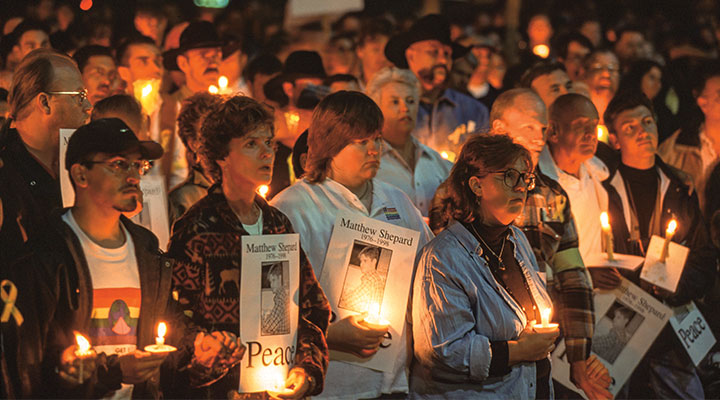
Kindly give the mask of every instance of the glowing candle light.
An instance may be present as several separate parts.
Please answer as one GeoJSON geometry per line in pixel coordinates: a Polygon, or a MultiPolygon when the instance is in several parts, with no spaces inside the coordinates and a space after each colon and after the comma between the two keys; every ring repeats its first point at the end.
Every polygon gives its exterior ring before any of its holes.
{"type": "Polygon", "coordinates": [[[266,390],[272,398],[278,398],[278,395],[284,395],[291,394],[294,390],[285,386],[285,380],[282,373],[277,371],[269,370],[265,374],[266,376],[264,380],[267,384],[268,389],[266,390]]]}
{"type": "Polygon", "coordinates": [[[148,97],[152,92],[152,85],[153,84],[149,83],[143,87],[141,91],[141,95],[143,99],[148,97]]]}
{"type": "Polygon", "coordinates": [[[667,228],[664,242],[661,255],[660,262],[664,263],[669,255],[669,245],[676,231],[677,227],[677,221],[673,218],[669,223],[667,228]]]}
{"type": "Polygon", "coordinates": [[[609,135],[609,134],[608,130],[606,126],[598,123],[597,128],[597,136],[598,140],[607,143],[609,135]]]}
{"type": "Polygon", "coordinates": [[[155,353],[170,352],[178,350],[174,347],[165,344],[165,336],[167,332],[167,325],[163,322],[158,323],[158,335],[156,338],[156,344],[152,345],[145,346],[144,350],[150,352],[155,353]]]}
{"type": "Polygon", "coordinates": [[[371,328],[380,330],[389,328],[390,323],[386,319],[382,318],[380,311],[381,308],[379,303],[373,302],[369,304],[366,317],[363,320],[366,325],[371,328]]]}
{"type": "Polygon", "coordinates": [[[614,261],[614,257],[613,250],[614,249],[612,232],[611,231],[611,227],[609,223],[609,218],[607,212],[602,212],[600,216],[601,221],[601,225],[603,233],[603,239],[605,243],[605,248],[607,255],[609,261],[614,261]]]}
{"type": "Polygon", "coordinates": [[[82,0],[80,4],[80,9],[84,11],[88,11],[93,5],[93,1],[91,0],[82,0]]]}
{"type": "Polygon", "coordinates": [[[79,376],[79,383],[82,384],[84,380],[84,360],[93,356],[95,352],[91,347],[89,340],[84,336],[78,332],[75,332],[75,337],[77,350],[73,353],[80,359],[79,376]]]}
{"type": "Polygon", "coordinates": [[[456,158],[456,154],[453,152],[448,150],[444,150],[440,152],[440,154],[442,158],[452,162],[454,162],[456,158]]]}
{"type": "Polygon", "coordinates": [[[225,92],[228,86],[228,78],[224,76],[220,76],[218,80],[218,85],[220,92],[225,92]]]}
{"type": "Polygon", "coordinates": [[[442,151],[441,154],[441,156],[442,158],[447,160],[449,157],[448,153],[446,151],[442,151]]]}
{"type": "Polygon", "coordinates": [[[548,46],[544,44],[539,44],[533,47],[533,53],[538,56],[542,58],[546,58],[550,55],[550,50],[548,46]]]}
{"type": "Polygon", "coordinates": [[[541,324],[534,324],[533,328],[536,332],[543,333],[548,333],[559,329],[559,324],[550,322],[550,316],[552,312],[552,308],[547,307],[541,311],[541,324]]]}
{"type": "Polygon", "coordinates": [[[269,186],[267,185],[262,185],[258,187],[257,191],[260,196],[264,198],[266,198],[267,195],[269,191],[269,186]]]}

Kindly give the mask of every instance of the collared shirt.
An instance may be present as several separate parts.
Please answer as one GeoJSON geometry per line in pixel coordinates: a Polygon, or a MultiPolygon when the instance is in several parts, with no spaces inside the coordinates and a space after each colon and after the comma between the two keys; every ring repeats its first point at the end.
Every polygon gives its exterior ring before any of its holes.
{"type": "Polygon", "coordinates": [[[429,111],[422,104],[419,108],[416,128],[413,133],[422,143],[441,153],[445,151],[458,155],[461,147],[468,138],[470,134],[487,130],[489,123],[488,109],[481,103],[471,97],[452,89],[446,89],[443,94],[433,104],[428,105],[429,111]]]}
{"type": "Polygon", "coordinates": [[[609,170],[602,161],[595,156],[581,165],[578,178],[561,170],[556,165],[547,145],[540,154],[538,166],[543,174],[557,181],[568,195],[577,227],[580,253],[584,260],[591,255],[603,252],[602,244],[602,231],[600,221],[600,212],[607,211],[608,199],[607,193],[600,183],[609,177],[609,170]]]}
{"type": "Polygon", "coordinates": [[[586,274],[586,270],[578,248],[578,237],[568,195],[558,183],[538,171],[535,188],[529,192],[523,211],[515,220],[515,225],[522,229],[532,247],[541,271],[548,271],[548,281],[553,276],[556,309],[566,342],[568,360],[571,362],[585,360],[589,355],[594,328],[594,307],[592,295],[592,285],[586,274]]]}
{"type": "MultiPolygon", "coordinates": [[[[414,358],[411,374],[411,398],[448,398],[452,399],[481,398],[496,399],[500,398],[535,399],[536,384],[550,385],[549,381],[540,383],[536,381],[536,362],[524,362],[513,365],[507,375],[500,377],[489,376],[492,355],[490,341],[516,340],[527,324],[526,314],[512,296],[495,279],[482,255],[482,247],[476,238],[459,222],[451,221],[450,225],[423,249],[418,262],[413,291],[413,320],[414,358]]],[[[533,298],[541,309],[551,306],[551,300],[540,277],[532,248],[519,228],[512,226],[508,239],[513,245],[514,254],[533,298]]]]}
{"type": "MultiPolygon", "coordinates": [[[[405,194],[393,186],[373,178],[372,208],[368,210],[356,195],[340,183],[327,178],[322,183],[312,184],[304,179],[295,183],[273,198],[271,204],[287,215],[296,231],[300,234],[301,245],[310,260],[317,276],[322,276],[323,265],[336,217],[339,211],[351,211],[378,220],[420,232],[418,250],[433,237],[432,232],[424,222],[420,213],[405,194]]],[[[338,361],[330,361],[325,390],[319,397],[341,399],[374,398],[384,393],[399,392],[407,392],[408,388],[406,373],[406,352],[401,352],[391,372],[381,372],[338,361]]],[[[399,346],[406,346],[408,331],[407,326],[400,340],[399,346]]]]}
{"type": "Polygon", "coordinates": [[[439,153],[424,145],[415,138],[409,138],[415,143],[415,164],[413,169],[402,156],[385,140],[384,144],[380,167],[377,173],[376,178],[400,188],[411,199],[413,203],[420,211],[424,217],[428,217],[428,211],[436,189],[449,175],[452,165],[450,161],[443,159],[439,153]]]}

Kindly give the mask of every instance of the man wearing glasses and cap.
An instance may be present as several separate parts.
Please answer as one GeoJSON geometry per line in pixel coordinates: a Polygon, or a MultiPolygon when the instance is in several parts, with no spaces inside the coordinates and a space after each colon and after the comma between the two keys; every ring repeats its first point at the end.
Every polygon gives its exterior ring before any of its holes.
{"type": "Polygon", "coordinates": [[[419,19],[407,32],[391,37],[385,48],[385,56],[399,68],[408,68],[416,75],[421,85],[421,95],[416,128],[414,135],[424,144],[452,159],[458,154],[461,146],[473,132],[482,132],[488,129],[488,110],[481,102],[448,87],[448,77],[452,64],[452,60],[464,56],[470,50],[451,41],[449,23],[441,15],[429,15],[419,19]]]}

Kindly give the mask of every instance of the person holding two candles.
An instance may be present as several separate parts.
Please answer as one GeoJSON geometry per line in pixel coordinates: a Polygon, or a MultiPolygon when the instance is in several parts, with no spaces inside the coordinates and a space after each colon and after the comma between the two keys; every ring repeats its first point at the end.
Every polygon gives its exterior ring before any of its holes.
{"type": "MultiPolygon", "coordinates": [[[[267,203],[256,191],[262,185],[269,185],[272,176],[276,142],[274,134],[273,116],[269,108],[248,97],[235,95],[214,107],[207,115],[201,127],[199,157],[206,171],[215,183],[208,190],[208,194],[197,202],[175,223],[168,252],[176,261],[173,273],[173,282],[178,291],[181,304],[192,317],[195,323],[208,329],[220,329],[238,335],[242,311],[240,286],[242,247],[241,236],[254,235],[289,234],[294,232],[293,226],[284,214],[267,203]]],[[[328,360],[328,351],[325,339],[330,313],[328,301],[318,283],[305,253],[300,251],[300,287],[290,288],[291,292],[299,291],[299,308],[296,350],[292,368],[284,383],[287,389],[282,393],[283,398],[296,399],[316,395],[322,391],[328,360]]],[[[210,385],[196,387],[181,385],[173,395],[179,398],[227,398],[228,393],[237,394],[240,366],[235,366],[226,376],[210,385]]],[[[249,397],[266,397],[265,392],[242,394],[249,397]]]]}
{"type": "Polygon", "coordinates": [[[413,291],[412,307],[414,358],[411,368],[411,398],[509,398],[524,399],[553,397],[549,356],[559,332],[555,323],[553,330],[539,323],[536,329],[531,321],[548,320],[541,314],[551,308],[551,300],[539,275],[537,262],[527,238],[512,222],[522,212],[528,191],[534,188],[535,178],[531,156],[525,148],[503,135],[476,135],[466,142],[451,172],[443,201],[445,211],[452,218],[447,228],[423,248],[418,262],[413,291]]]}
{"type": "Polygon", "coordinates": [[[17,374],[31,387],[23,388],[19,396],[60,398],[161,396],[160,368],[170,353],[142,351],[154,342],[159,322],[164,320],[169,327],[168,341],[180,348],[163,367],[163,377],[171,377],[184,361],[204,368],[188,368],[195,376],[208,380],[215,378],[204,373],[240,359],[244,350],[231,335],[221,333],[193,335],[171,295],[172,261],[159,252],[157,238],[150,232],[126,219],[122,212],[132,212],[143,200],[139,187],[140,177],[148,170],[149,160],[160,158],[163,151],[158,142],[140,141],[121,119],[97,119],[79,128],[69,141],[65,163],[76,195],[74,207],[57,212],[49,222],[46,232],[32,245],[33,252],[9,270],[25,272],[33,277],[31,285],[23,285],[17,293],[18,306],[29,320],[18,327],[17,374]],[[94,347],[83,351],[75,345],[76,341],[94,347]],[[194,349],[193,340],[202,345],[194,349]]]}
{"type": "MultiPolygon", "coordinates": [[[[666,303],[675,306],[702,299],[711,289],[716,275],[717,254],[710,248],[709,237],[701,213],[696,193],[689,194],[690,190],[676,170],[664,163],[657,154],[658,130],[652,103],[639,91],[619,92],[608,105],[604,118],[608,126],[610,142],[620,153],[620,163],[610,164],[610,176],[603,184],[609,195],[609,216],[615,252],[645,256],[652,235],[671,236],[671,240],[691,249],[676,291],[672,293],[650,285],[639,279],[639,272],[624,275],[666,303]],[[672,225],[676,227],[674,234],[667,228],[672,225]]],[[[691,360],[669,325],[658,337],[631,379],[631,395],[647,398],[704,398],[703,388],[691,360]]]]}

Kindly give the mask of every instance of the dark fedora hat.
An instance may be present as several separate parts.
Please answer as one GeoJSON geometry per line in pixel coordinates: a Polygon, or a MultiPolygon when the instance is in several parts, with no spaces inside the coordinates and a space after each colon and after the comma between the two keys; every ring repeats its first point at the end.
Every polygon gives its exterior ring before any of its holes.
{"type": "Polygon", "coordinates": [[[293,81],[300,78],[319,78],[324,79],[326,76],[326,72],[324,68],[320,54],[314,51],[300,50],[290,53],[287,57],[282,70],[281,75],[284,82],[289,81],[293,81]]]}
{"type": "Polygon", "coordinates": [[[177,64],[176,57],[191,49],[223,47],[223,43],[220,39],[215,27],[211,22],[205,21],[196,21],[190,23],[183,31],[179,39],[179,48],[168,50],[163,55],[163,63],[166,69],[171,70],[178,70],[179,68],[177,64]]]}
{"type": "Polygon", "coordinates": [[[414,23],[408,31],[392,36],[386,45],[384,51],[386,57],[398,68],[408,68],[405,52],[408,47],[414,43],[429,40],[436,40],[452,48],[452,58],[456,59],[466,55],[470,48],[461,45],[452,41],[450,33],[450,24],[443,16],[436,14],[431,14],[421,18],[414,23]]]}

